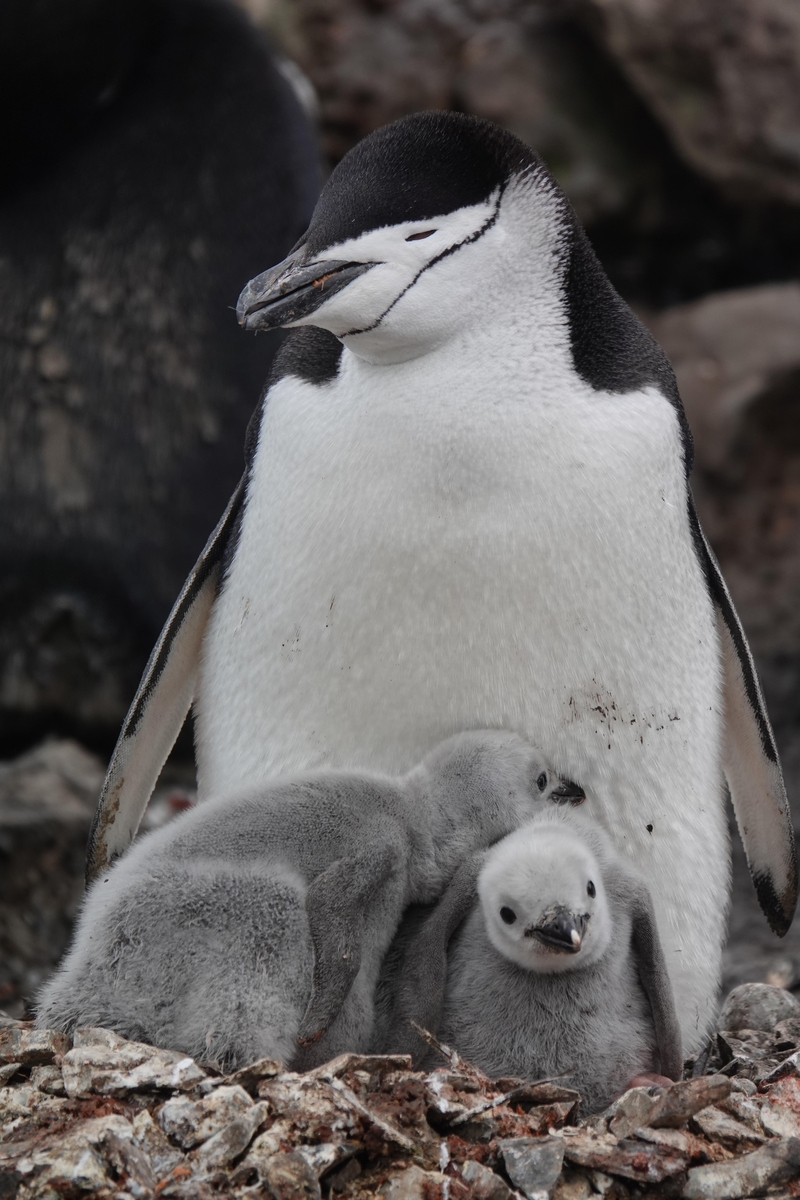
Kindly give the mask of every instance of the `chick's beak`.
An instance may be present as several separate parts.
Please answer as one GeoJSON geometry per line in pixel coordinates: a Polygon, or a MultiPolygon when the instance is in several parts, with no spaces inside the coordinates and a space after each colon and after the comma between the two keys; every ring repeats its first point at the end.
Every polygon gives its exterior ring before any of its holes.
{"type": "Polygon", "coordinates": [[[237,304],[237,317],[240,325],[249,330],[271,329],[287,325],[311,314],[333,295],[377,264],[373,262],[359,262],[332,260],[309,262],[307,249],[302,245],[276,266],[255,277],[244,287],[237,304]]]}
{"type": "Polygon", "coordinates": [[[569,953],[577,953],[581,947],[588,920],[587,914],[574,914],[561,907],[547,914],[543,921],[525,930],[525,937],[533,937],[549,948],[569,953]]]}
{"type": "Polygon", "coordinates": [[[551,797],[556,804],[564,804],[569,803],[575,806],[584,802],[586,798],[585,792],[582,787],[571,781],[567,780],[561,780],[557,786],[552,789],[551,793],[551,797]]]}

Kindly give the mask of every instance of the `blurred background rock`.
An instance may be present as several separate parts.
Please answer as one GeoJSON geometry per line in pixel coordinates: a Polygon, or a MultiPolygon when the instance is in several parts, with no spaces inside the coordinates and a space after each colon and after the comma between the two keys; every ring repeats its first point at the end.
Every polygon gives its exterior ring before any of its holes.
{"type": "MultiPolygon", "coordinates": [[[[673,361],[696,441],[694,492],[756,654],[797,818],[800,823],[800,8],[791,0],[242,0],[237,12],[220,0],[71,0],[68,20],[55,0],[14,0],[0,18],[0,112],[25,171],[2,186],[0,262],[0,749],[7,758],[25,753],[0,779],[0,954],[6,959],[0,992],[14,1012],[60,954],[79,895],[83,842],[102,766],[161,620],[239,473],[243,431],[275,347],[240,334],[228,309],[245,280],[281,257],[303,228],[316,184],[315,136],[325,171],[370,130],[419,108],[457,109],[496,120],[540,151],[569,196],[613,282],[651,328],[673,361]],[[96,754],[91,774],[82,747],[60,741],[31,750],[44,734],[77,737],[96,754]],[[271,57],[260,37],[265,31],[282,58],[271,57]],[[317,114],[314,131],[295,97],[317,114]]],[[[800,985],[800,928],[781,943],[764,926],[737,847],[727,984],[756,979],[800,985]]],[[[192,783],[188,737],[168,767],[151,821],[181,806],[192,783]]]]}

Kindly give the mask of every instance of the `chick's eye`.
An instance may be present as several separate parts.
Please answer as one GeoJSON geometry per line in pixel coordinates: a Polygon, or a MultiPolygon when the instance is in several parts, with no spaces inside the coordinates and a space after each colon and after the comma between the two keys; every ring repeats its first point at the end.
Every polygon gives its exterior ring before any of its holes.
{"type": "Polygon", "coordinates": [[[544,790],[546,786],[547,782],[547,776],[545,772],[542,772],[537,779],[536,783],[538,788],[540,792],[544,790]]]}
{"type": "Polygon", "coordinates": [[[429,229],[431,230],[420,231],[407,236],[405,240],[409,242],[426,239],[438,231],[434,229],[429,229]]]}
{"type": "Polygon", "coordinates": [[[503,922],[509,925],[513,924],[516,920],[516,913],[510,908],[505,906],[500,909],[500,915],[503,922]]]}
{"type": "Polygon", "coordinates": [[[594,883],[590,880],[587,886],[587,893],[590,897],[594,898],[596,894],[596,889],[594,883]]]}

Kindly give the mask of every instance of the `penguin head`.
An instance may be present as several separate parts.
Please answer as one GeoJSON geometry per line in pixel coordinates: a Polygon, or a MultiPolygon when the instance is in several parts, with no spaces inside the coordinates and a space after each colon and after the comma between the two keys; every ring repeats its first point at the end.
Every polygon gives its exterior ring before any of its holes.
{"type": "Polygon", "coordinates": [[[406,117],[373,133],[351,150],[334,170],[321,195],[306,235],[282,263],[252,280],[243,291],[237,309],[240,323],[249,329],[315,325],[330,331],[358,356],[374,362],[396,362],[422,355],[484,317],[488,298],[495,292],[501,301],[512,269],[554,274],[554,251],[571,210],[539,158],[516,137],[488,122],[456,113],[424,113],[406,117]]]}
{"type": "Polygon", "coordinates": [[[559,776],[552,768],[541,750],[510,731],[489,729],[460,733],[439,744],[411,774],[421,776],[428,798],[427,807],[436,809],[443,817],[452,840],[454,830],[461,830],[466,841],[470,830],[481,829],[481,843],[488,845],[523,825],[553,805],[577,805],[586,798],[581,786],[559,776]]]}
{"type": "Polygon", "coordinates": [[[556,973],[582,968],[602,958],[611,940],[611,918],[598,857],[577,830],[568,824],[546,820],[532,822],[499,842],[491,851],[478,879],[478,893],[487,932],[494,947],[505,957],[527,969],[541,973],[556,973]]]}

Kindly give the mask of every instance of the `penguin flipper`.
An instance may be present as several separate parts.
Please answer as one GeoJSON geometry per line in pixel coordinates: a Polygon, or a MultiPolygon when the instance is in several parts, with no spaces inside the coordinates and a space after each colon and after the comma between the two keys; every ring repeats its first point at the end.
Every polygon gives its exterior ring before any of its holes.
{"type": "Polygon", "coordinates": [[[324,1035],[340,1012],[360,968],[366,913],[381,889],[397,876],[398,858],[397,847],[388,841],[381,848],[371,847],[369,851],[337,860],[312,881],[307,891],[305,905],[314,953],[312,992],[295,1040],[302,1046],[312,1045],[324,1035]]]}
{"type": "Polygon", "coordinates": [[[243,503],[246,479],[241,479],[221,519],[185,583],[154,648],[122,728],[110,762],[89,835],[85,875],[87,885],[127,849],[133,839],[162,768],[183,725],[194,697],[200,647],[216,593],[221,560],[243,503]]]}
{"type": "Polygon", "coordinates": [[[690,513],[696,546],[715,608],[722,654],[725,719],[723,750],[723,766],[757,898],[772,930],[782,937],[792,924],[798,896],[797,854],[792,819],[775,742],[752,656],[743,630],[717,562],[705,538],[692,503],[690,513]]]}
{"type": "Polygon", "coordinates": [[[472,909],[477,898],[477,880],[486,859],[486,851],[479,851],[469,857],[456,872],[439,902],[409,946],[398,974],[399,984],[383,1051],[390,1053],[411,1054],[415,1065],[420,1066],[429,1052],[429,1048],[414,1028],[415,1024],[436,1036],[440,1024],[445,997],[448,947],[453,935],[472,909]]]}
{"type": "Polygon", "coordinates": [[[659,935],[652,902],[648,889],[639,879],[626,873],[622,881],[632,919],[631,942],[641,982],[650,1006],[660,1062],[660,1073],[675,1081],[681,1079],[683,1066],[681,1030],[676,1011],[673,990],[659,935]]]}

